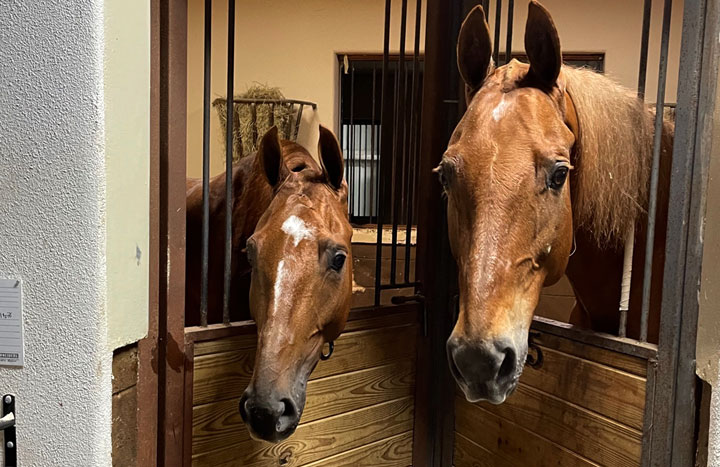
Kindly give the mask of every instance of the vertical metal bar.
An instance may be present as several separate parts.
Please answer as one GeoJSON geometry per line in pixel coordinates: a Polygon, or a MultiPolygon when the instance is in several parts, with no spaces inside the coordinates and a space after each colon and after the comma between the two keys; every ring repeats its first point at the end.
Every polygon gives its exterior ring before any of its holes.
{"type": "Polygon", "coordinates": [[[409,133],[410,143],[410,147],[408,161],[408,169],[412,176],[408,175],[408,187],[406,221],[405,263],[404,274],[405,282],[410,282],[410,268],[412,227],[413,223],[413,210],[415,203],[414,196],[417,146],[415,143],[415,135],[417,131],[417,125],[416,112],[420,109],[416,104],[416,96],[418,91],[419,81],[418,57],[419,51],[422,4],[422,0],[417,0],[416,5],[414,45],[413,54],[412,81],[410,109],[410,129],[409,133]]]}
{"type": "Polygon", "coordinates": [[[499,53],[500,31],[501,24],[502,4],[502,0],[496,0],[495,24],[494,39],[493,46],[494,44],[493,56],[493,60],[495,64],[499,64],[499,53]]]}
{"type": "Polygon", "coordinates": [[[362,145],[363,149],[362,154],[362,168],[361,172],[362,188],[362,214],[363,218],[367,217],[368,213],[368,208],[367,197],[368,191],[367,184],[368,180],[367,173],[367,155],[368,151],[367,136],[367,125],[363,124],[361,128],[362,140],[362,145]]]}
{"type": "Polygon", "coordinates": [[[642,99],[644,99],[645,93],[647,66],[648,56],[648,49],[650,29],[650,24],[652,5],[652,0],[644,0],[643,19],[642,27],[641,46],[638,80],[638,96],[642,99]]]}
{"type": "MultiPolygon", "coordinates": [[[[375,283],[375,296],[374,302],[377,307],[380,303],[381,295],[382,253],[383,241],[382,237],[383,221],[383,202],[384,186],[382,182],[384,165],[383,161],[385,154],[383,154],[387,145],[382,144],[382,152],[379,157],[378,180],[377,227],[376,260],[375,283]]],[[[387,77],[389,65],[389,43],[391,12],[391,6],[392,0],[385,0],[385,14],[382,77],[381,106],[381,137],[383,140],[387,138],[387,133],[384,129],[389,108],[388,104],[389,84],[387,77]]]]}
{"type": "Polygon", "coordinates": [[[298,136],[299,130],[301,124],[304,107],[304,104],[300,104],[297,114],[296,119],[293,140],[296,141],[298,136]]]}
{"type": "MultiPolygon", "coordinates": [[[[632,275],[632,262],[634,254],[635,232],[634,224],[626,233],[624,244],[624,256],[621,289],[621,295],[619,307],[619,322],[618,335],[621,337],[626,337],[627,325],[627,316],[629,309],[629,303],[632,275]]],[[[639,65],[637,94],[639,99],[643,100],[645,95],[646,76],[647,70],[648,49],[652,0],[644,0],[644,8],[641,41],[641,49],[639,65]]]]}
{"type": "Polygon", "coordinates": [[[212,16],[212,0],[205,0],[204,37],[204,80],[203,117],[203,201],[201,265],[201,293],[200,310],[201,326],[207,326],[208,286],[209,227],[209,185],[210,159],[209,150],[210,124],[211,46],[212,16]]]}
{"type": "MultiPolygon", "coordinates": [[[[250,104],[251,116],[252,140],[252,147],[257,148],[258,140],[257,114],[256,104],[254,102],[250,104]]],[[[289,137],[289,132],[288,135],[289,137]]]]}
{"type": "Polygon", "coordinates": [[[275,114],[274,116],[275,108],[275,103],[270,103],[269,106],[269,126],[271,127],[275,125],[275,114]]]}
{"type": "Polygon", "coordinates": [[[507,20],[506,37],[505,60],[506,65],[512,58],[512,38],[514,19],[514,0],[509,0],[508,5],[507,20]]]}
{"type": "Polygon", "coordinates": [[[223,324],[230,324],[231,265],[232,259],[232,219],[233,197],[233,107],[234,81],[234,43],[235,21],[235,0],[228,0],[228,45],[227,67],[226,124],[226,174],[225,237],[223,315],[223,324]]]}
{"type": "Polygon", "coordinates": [[[351,64],[351,69],[350,106],[349,153],[348,158],[348,162],[350,174],[349,182],[349,198],[350,214],[351,222],[357,215],[357,211],[355,207],[356,186],[355,185],[355,167],[357,164],[355,150],[355,134],[354,115],[355,93],[355,65],[351,64]]]}
{"type": "Polygon", "coordinates": [[[370,173],[370,200],[369,204],[370,208],[370,212],[369,223],[372,223],[372,215],[374,210],[376,217],[378,212],[374,206],[376,195],[375,177],[376,153],[377,153],[376,148],[375,115],[376,93],[376,65],[373,63],[372,74],[372,91],[371,114],[371,150],[370,173]]]}
{"type": "Polygon", "coordinates": [[[659,69],[654,133],[650,187],[648,211],[648,218],[643,281],[643,296],[641,314],[640,341],[647,341],[649,308],[655,232],[659,162],[661,149],[665,93],[667,70],[667,62],[672,4],[672,0],[665,0],[664,6],[662,34],[659,69]]]}
{"type": "Polygon", "coordinates": [[[399,157],[404,157],[403,150],[405,108],[405,49],[407,14],[407,0],[402,0],[400,42],[400,51],[398,67],[396,74],[397,80],[396,95],[397,111],[395,117],[395,148],[393,160],[393,201],[391,259],[391,269],[390,278],[391,284],[397,284],[397,238],[398,224],[401,208],[401,199],[403,187],[402,183],[397,183],[399,157]],[[401,190],[397,194],[397,188],[401,190]]]}

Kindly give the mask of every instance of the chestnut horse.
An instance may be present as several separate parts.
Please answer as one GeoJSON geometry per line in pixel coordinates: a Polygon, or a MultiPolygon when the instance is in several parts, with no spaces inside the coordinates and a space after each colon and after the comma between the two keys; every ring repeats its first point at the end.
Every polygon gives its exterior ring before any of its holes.
{"type": "MultiPolygon", "coordinates": [[[[629,91],[593,71],[562,66],[559,36],[548,12],[540,4],[531,1],[525,34],[525,46],[530,65],[514,61],[495,69],[492,63],[490,34],[481,6],[472,10],[461,27],[457,48],[459,71],[466,85],[467,110],[455,130],[437,171],[448,200],[448,224],[451,247],[459,269],[459,318],[446,346],[451,371],[469,401],[487,400],[500,404],[515,388],[527,357],[529,327],[543,286],[553,284],[566,273],[578,298],[570,321],[600,331],[617,333],[623,257],[623,238],[630,229],[636,229],[636,244],[627,335],[638,336],[646,217],[652,149],[654,113],[629,91]]],[[[663,133],[651,303],[654,316],[658,314],[662,278],[673,126],[665,122],[663,133]]],[[[657,342],[658,320],[652,315],[649,336],[657,342]]]]}
{"type": "MultiPolygon", "coordinates": [[[[238,407],[253,437],[276,443],[290,436],[298,425],[305,403],[307,379],[321,357],[324,344],[335,340],[343,330],[349,313],[352,285],[351,237],[353,232],[348,219],[347,185],[343,178],[343,160],[339,144],[332,132],[320,126],[319,165],[304,148],[292,142],[279,140],[277,128],[273,127],[262,137],[257,154],[242,159],[234,169],[232,296],[234,307],[248,306],[257,326],[258,338],[253,375],[238,407]],[[249,289],[243,287],[242,274],[251,277],[249,289]]],[[[213,321],[220,321],[223,287],[225,174],[211,180],[211,218],[208,310],[213,321]]],[[[188,312],[196,312],[198,305],[200,252],[201,202],[197,182],[188,183],[187,302],[188,312]]]]}

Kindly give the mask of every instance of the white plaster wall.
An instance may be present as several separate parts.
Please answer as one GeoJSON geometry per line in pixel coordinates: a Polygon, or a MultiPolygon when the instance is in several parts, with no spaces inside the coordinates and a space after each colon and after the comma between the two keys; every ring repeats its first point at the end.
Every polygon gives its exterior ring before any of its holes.
{"type": "Polygon", "coordinates": [[[113,349],[135,342],[147,334],[148,324],[148,291],[149,275],[148,266],[149,222],[150,94],[150,0],[105,1],[104,10],[104,82],[107,201],[107,285],[108,345],[113,349]]]}
{"type": "Polygon", "coordinates": [[[21,278],[24,284],[25,368],[19,369],[0,368],[0,393],[17,393],[19,461],[22,466],[102,466],[110,464],[111,382],[111,352],[107,350],[105,299],[105,180],[103,120],[103,13],[101,0],[67,0],[45,1],[3,0],[0,4],[0,182],[0,277],[21,278]]]}

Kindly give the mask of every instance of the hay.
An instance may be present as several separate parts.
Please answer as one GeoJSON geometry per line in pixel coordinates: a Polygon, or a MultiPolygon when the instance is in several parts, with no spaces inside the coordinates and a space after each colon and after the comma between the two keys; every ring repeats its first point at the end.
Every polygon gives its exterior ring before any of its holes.
{"type": "MultiPolygon", "coordinates": [[[[292,139],[297,111],[294,105],[289,103],[283,104],[277,104],[261,103],[265,100],[282,100],[286,98],[278,88],[256,83],[241,94],[236,95],[234,99],[252,99],[259,102],[253,104],[243,103],[234,103],[233,110],[233,160],[237,161],[243,156],[256,151],[259,140],[271,126],[271,113],[274,114],[274,125],[278,126],[280,137],[284,139],[292,139]],[[256,131],[256,138],[253,137],[253,106],[255,111],[256,131]]],[[[225,98],[216,98],[212,105],[216,109],[220,123],[223,152],[226,152],[226,139],[227,107],[225,98]]]]}

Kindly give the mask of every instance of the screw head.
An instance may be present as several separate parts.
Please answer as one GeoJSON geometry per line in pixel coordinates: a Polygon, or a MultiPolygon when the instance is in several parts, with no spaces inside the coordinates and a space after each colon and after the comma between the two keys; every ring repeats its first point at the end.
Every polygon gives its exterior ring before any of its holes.
{"type": "Polygon", "coordinates": [[[14,447],[14,443],[12,441],[8,441],[6,444],[6,447],[9,449],[13,449],[14,447]]]}
{"type": "Polygon", "coordinates": [[[12,401],[12,397],[9,395],[7,395],[4,397],[4,401],[6,404],[10,404],[12,401]]]}

